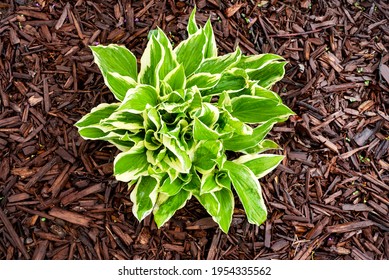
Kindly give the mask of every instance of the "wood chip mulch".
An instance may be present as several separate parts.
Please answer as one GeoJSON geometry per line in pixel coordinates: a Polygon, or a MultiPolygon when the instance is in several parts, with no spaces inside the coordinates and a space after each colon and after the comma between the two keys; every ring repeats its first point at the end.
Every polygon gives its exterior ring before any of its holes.
{"type": "Polygon", "coordinates": [[[195,1],[48,1],[8,0],[0,4],[0,259],[365,259],[389,259],[389,5],[387,1],[324,0],[252,1],[197,0],[198,20],[202,25],[210,17],[213,24],[220,53],[232,52],[237,45],[247,54],[270,52],[280,54],[288,60],[286,77],[273,88],[297,114],[285,123],[274,128],[270,136],[284,148],[279,152],[287,156],[278,169],[261,180],[269,214],[267,222],[259,227],[251,225],[246,220],[242,206],[237,203],[230,234],[224,235],[196,201],[192,200],[159,231],[150,217],[139,223],[131,213],[131,204],[126,184],[115,181],[112,175],[112,163],[117,150],[104,142],[82,140],[73,124],[93,107],[103,102],[114,102],[113,96],[105,86],[89,49],[88,45],[113,43],[124,44],[140,58],[146,45],[148,31],[160,26],[176,44],[186,37],[186,23],[195,1]]]}

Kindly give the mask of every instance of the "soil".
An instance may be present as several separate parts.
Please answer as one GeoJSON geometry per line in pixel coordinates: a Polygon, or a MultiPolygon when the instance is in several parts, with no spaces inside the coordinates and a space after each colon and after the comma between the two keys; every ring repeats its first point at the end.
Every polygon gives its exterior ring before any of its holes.
{"type": "Polygon", "coordinates": [[[156,1],[92,1],[8,0],[0,4],[0,259],[341,259],[389,259],[389,5],[385,0],[370,1],[342,0],[229,1],[225,0],[156,1]],[[100,102],[115,102],[93,61],[89,45],[115,43],[125,45],[140,58],[147,42],[148,31],[160,26],[175,44],[186,38],[186,23],[195,3],[198,9],[197,18],[201,26],[209,17],[212,21],[220,54],[231,52],[238,45],[245,54],[276,53],[288,59],[286,76],[273,88],[297,114],[271,131],[270,137],[281,145],[286,158],[278,168],[261,180],[269,214],[266,222],[258,227],[248,223],[241,204],[237,202],[229,235],[222,233],[203,208],[193,199],[159,230],[150,217],[139,223],[132,214],[127,185],[116,181],[112,175],[112,162],[118,150],[103,141],[84,141],[73,124],[100,102]]]}

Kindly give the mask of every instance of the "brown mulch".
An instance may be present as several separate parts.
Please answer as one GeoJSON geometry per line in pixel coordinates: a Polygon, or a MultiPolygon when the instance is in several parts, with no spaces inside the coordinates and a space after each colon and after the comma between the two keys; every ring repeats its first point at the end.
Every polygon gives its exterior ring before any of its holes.
{"type": "Polygon", "coordinates": [[[46,1],[10,0],[0,4],[0,259],[389,259],[389,5],[387,1],[325,0],[251,1],[199,0],[197,19],[203,24],[211,16],[220,53],[231,52],[238,44],[245,54],[269,52],[280,54],[289,61],[286,77],[273,88],[297,114],[285,123],[274,128],[270,136],[282,145],[285,160],[275,171],[261,180],[269,214],[267,222],[259,227],[251,225],[246,220],[242,206],[237,204],[229,235],[223,234],[194,198],[159,231],[150,217],[139,223],[131,213],[131,204],[126,184],[115,181],[112,175],[112,163],[117,150],[104,142],[82,140],[73,124],[93,107],[103,102],[114,102],[113,96],[106,87],[87,45],[113,43],[124,44],[140,58],[146,44],[148,31],[160,26],[176,44],[186,37],[186,23],[195,1],[82,1],[46,1]]]}

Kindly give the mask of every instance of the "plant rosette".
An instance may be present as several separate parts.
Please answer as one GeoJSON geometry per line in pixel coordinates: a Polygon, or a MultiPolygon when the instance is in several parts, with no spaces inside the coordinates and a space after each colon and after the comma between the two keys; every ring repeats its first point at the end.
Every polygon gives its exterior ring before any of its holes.
{"type": "Polygon", "coordinates": [[[234,209],[234,190],[242,204],[250,223],[260,225],[266,220],[267,212],[258,179],[272,171],[283,159],[282,155],[263,153],[269,150],[280,148],[276,143],[264,138],[276,123],[285,121],[294,114],[270,88],[284,76],[285,60],[276,54],[265,54],[245,56],[238,47],[233,53],[218,56],[216,43],[210,20],[202,28],[195,23],[195,8],[189,18],[187,29],[189,37],[174,48],[167,37],[160,28],[149,33],[149,41],[140,61],[140,69],[138,73],[136,56],[124,46],[111,44],[107,46],[91,46],[95,62],[101,71],[106,85],[117,99],[117,103],[98,105],[75,124],[84,139],[105,140],[113,144],[121,151],[114,160],[114,174],[117,180],[127,182],[132,191],[130,197],[133,204],[132,213],[140,221],[152,213],[158,228],[170,219],[178,209],[182,208],[191,197],[195,197],[225,233],[229,231],[234,209]]]}

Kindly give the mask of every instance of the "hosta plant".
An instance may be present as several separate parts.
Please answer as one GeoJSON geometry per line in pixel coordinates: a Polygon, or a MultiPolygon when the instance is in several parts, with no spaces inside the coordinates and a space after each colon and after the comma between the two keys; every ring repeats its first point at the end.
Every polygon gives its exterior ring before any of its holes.
{"type": "Polygon", "coordinates": [[[117,99],[116,103],[99,105],[75,124],[84,139],[105,140],[113,144],[121,151],[114,160],[114,174],[117,180],[125,182],[133,188],[130,197],[133,204],[132,212],[139,221],[152,213],[158,228],[171,218],[178,209],[182,208],[191,197],[195,197],[218,224],[224,232],[228,232],[234,211],[234,190],[244,208],[249,222],[258,225],[265,221],[267,214],[266,208],[258,179],[266,175],[280,163],[284,156],[264,153],[271,149],[278,149],[278,144],[264,138],[276,123],[284,121],[293,113],[270,88],[283,77],[285,62],[282,57],[272,54],[245,56],[238,47],[233,53],[219,56],[210,20],[201,28],[195,23],[195,9],[189,19],[187,29],[189,37],[174,48],[168,38],[161,29],[151,31],[147,46],[140,60],[140,70],[138,71],[136,57],[123,45],[91,46],[95,62],[101,70],[105,83],[117,99]]]}

